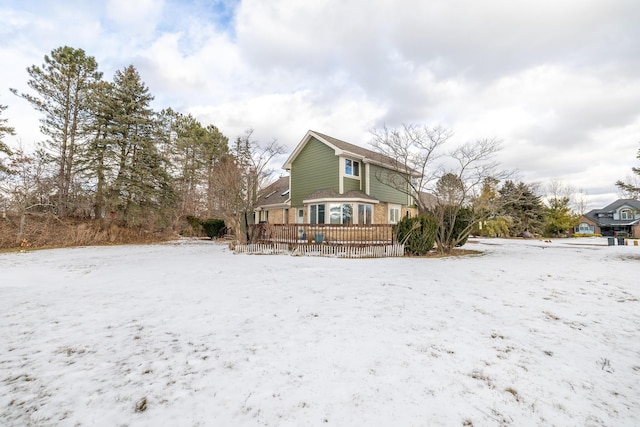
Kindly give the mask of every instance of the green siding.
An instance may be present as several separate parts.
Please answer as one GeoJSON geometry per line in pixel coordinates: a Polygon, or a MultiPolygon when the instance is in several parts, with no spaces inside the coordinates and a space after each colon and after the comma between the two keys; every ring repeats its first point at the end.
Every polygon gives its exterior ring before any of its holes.
{"type": "Polygon", "coordinates": [[[366,193],[367,185],[367,174],[366,169],[367,171],[367,167],[365,164],[361,164],[360,177],[361,186],[360,189],[364,192],[366,193]]]}
{"type": "Polygon", "coordinates": [[[315,191],[326,189],[330,189],[339,192],[339,169],[338,158],[332,149],[313,137],[304,147],[294,160],[291,166],[291,207],[299,207],[303,205],[302,201],[315,191]]]}
{"type": "Polygon", "coordinates": [[[343,186],[344,192],[350,191],[353,190],[360,190],[360,180],[346,177],[344,177],[343,180],[343,186]]]}
{"type": "Polygon", "coordinates": [[[385,183],[389,181],[389,174],[395,173],[376,165],[370,165],[370,195],[375,198],[381,201],[396,204],[407,205],[408,198],[407,194],[385,183]]]}

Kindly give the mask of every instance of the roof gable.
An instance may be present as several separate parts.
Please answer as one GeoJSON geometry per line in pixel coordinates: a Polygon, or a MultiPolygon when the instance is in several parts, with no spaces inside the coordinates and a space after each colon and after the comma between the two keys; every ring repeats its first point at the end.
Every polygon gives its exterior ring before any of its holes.
{"type": "MultiPolygon", "coordinates": [[[[365,163],[373,163],[392,170],[398,170],[402,171],[406,168],[394,159],[390,157],[376,152],[335,138],[315,131],[309,130],[305,136],[297,146],[284,164],[282,169],[290,170],[292,164],[295,159],[312,137],[333,149],[336,155],[350,157],[365,163]]],[[[408,170],[414,174],[418,174],[416,171],[408,170]]]]}

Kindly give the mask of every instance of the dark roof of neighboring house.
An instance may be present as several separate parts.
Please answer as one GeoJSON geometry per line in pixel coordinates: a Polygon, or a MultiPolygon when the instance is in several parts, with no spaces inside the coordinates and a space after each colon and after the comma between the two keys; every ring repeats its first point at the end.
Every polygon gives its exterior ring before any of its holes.
{"type": "Polygon", "coordinates": [[[344,193],[340,194],[332,190],[325,189],[323,190],[319,190],[311,194],[304,199],[306,200],[329,199],[360,199],[372,201],[378,201],[376,199],[359,190],[351,190],[344,193]]]}
{"type": "MultiPolygon", "coordinates": [[[[344,141],[313,130],[309,130],[303,141],[310,135],[318,137],[326,142],[343,151],[357,156],[390,169],[402,171],[406,169],[404,165],[391,157],[344,141]]],[[[417,174],[417,172],[409,168],[408,171],[417,174]]]]}
{"type": "Polygon", "coordinates": [[[595,222],[600,226],[627,225],[632,225],[640,222],[640,219],[630,220],[614,220],[613,218],[603,217],[598,217],[598,214],[603,213],[612,213],[623,207],[627,206],[634,209],[640,209],[640,201],[632,199],[619,199],[603,208],[599,209],[594,209],[584,214],[585,217],[595,222]]]}
{"type": "Polygon", "coordinates": [[[619,199],[607,206],[597,211],[604,212],[613,212],[622,207],[626,205],[632,208],[640,209],[640,201],[632,199],[619,199]]]}
{"type": "Polygon", "coordinates": [[[285,176],[280,178],[262,191],[256,202],[256,207],[285,204],[289,197],[289,176],[285,176]]]}

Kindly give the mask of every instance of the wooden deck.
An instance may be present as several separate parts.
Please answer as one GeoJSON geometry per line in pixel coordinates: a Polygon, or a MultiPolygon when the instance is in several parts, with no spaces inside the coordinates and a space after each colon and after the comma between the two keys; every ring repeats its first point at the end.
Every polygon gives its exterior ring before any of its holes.
{"type": "Polygon", "coordinates": [[[352,225],[330,224],[255,224],[251,228],[252,243],[280,243],[294,245],[303,245],[314,244],[318,245],[378,246],[391,245],[395,243],[392,224],[352,225]]]}
{"type": "Polygon", "coordinates": [[[251,241],[246,245],[238,245],[233,249],[236,254],[287,254],[297,256],[315,256],[349,258],[363,258],[400,257],[404,256],[404,246],[395,241],[392,224],[365,225],[313,224],[257,224],[250,227],[251,241]]]}

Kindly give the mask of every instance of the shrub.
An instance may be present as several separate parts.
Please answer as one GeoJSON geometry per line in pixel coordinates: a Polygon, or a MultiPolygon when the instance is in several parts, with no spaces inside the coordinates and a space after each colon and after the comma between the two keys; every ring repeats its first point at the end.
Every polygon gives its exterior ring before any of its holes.
{"type": "Polygon", "coordinates": [[[205,232],[208,237],[212,238],[220,237],[224,231],[225,227],[224,220],[218,219],[206,219],[208,220],[201,221],[201,225],[205,232]]]}
{"type": "Polygon", "coordinates": [[[434,246],[437,229],[438,228],[437,221],[430,215],[423,215],[415,217],[405,217],[394,227],[397,240],[405,245],[405,253],[416,255],[424,255],[430,251],[434,246]]]}
{"type": "Polygon", "coordinates": [[[475,226],[472,234],[484,237],[508,237],[512,223],[513,222],[510,217],[504,216],[499,216],[477,223],[475,226]]]}
{"type": "Polygon", "coordinates": [[[459,208],[455,206],[441,206],[436,209],[436,214],[440,220],[438,235],[438,244],[445,248],[447,252],[454,247],[463,246],[467,241],[472,228],[473,216],[473,210],[470,208],[459,208]]]}

